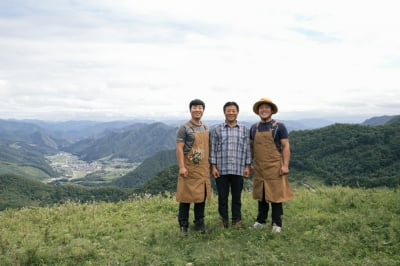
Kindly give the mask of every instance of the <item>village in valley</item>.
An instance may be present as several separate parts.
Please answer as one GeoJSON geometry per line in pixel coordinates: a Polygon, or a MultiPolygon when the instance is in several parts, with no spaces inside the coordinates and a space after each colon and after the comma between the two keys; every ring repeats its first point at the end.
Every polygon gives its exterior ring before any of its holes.
{"type": "Polygon", "coordinates": [[[72,154],[65,152],[61,152],[57,154],[45,157],[50,161],[50,166],[57,172],[61,175],[58,177],[47,180],[47,183],[62,182],[67,182],[74,181],[85,178],[89,174],[100,172],[105,180],[111,180],[122,176],[129,172],[134,170],[140,163],[130,163],[127,159],[119,158],[104,158],[99,160],[88,162],[81,160],[76,156],[72,154]]]}

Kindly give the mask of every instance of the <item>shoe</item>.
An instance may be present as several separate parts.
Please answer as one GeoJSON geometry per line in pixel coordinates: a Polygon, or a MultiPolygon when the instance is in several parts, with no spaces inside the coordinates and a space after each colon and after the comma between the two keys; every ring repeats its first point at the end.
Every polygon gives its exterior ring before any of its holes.
{"type": "Polygon", "coordinates": [[[239,230],[243,228],[242,227],[241,221],[238,221],[234,223],[234,227],[239,230]]]}
{"type": "Polygon", "coordinates": [[[180,227],[181,236],[183,237],[187,237],[188,235],[188,228],[186,227],[180,227]]]}
{"type": "Polygon", "coordinates": [[[205,223],[204,225],[204,220],[198,220],[200,221],[195,221],[195,225],[194,229],[195,231],[199,231],[200,233],[205,234],[206,232],[205,223]]]}
{"type": "Polygon", "coordinates": [[[280,233],[281,231],[281,227],[276,225],[274,222],[272,228],[272,233],[280,233]]]}
{"type": "Polygon", "coordinates": [[[195,225],[195,231],[199,231],[200,233],[204,234],[206,233],[206,229],[204,224],[200,225],[195,225]]]}
{"type": "Polygon", "coordinates": [[[255,229],[261,228],[265,227],[265,224],[261,223],[260,224],[257,220],[253,225],[252,227],[255,229]]]}
{"type": "Polygon", "coordinates": [[[227,227],[228,229],[228,222],[224,220],[221,220],[220,223],[220,227],[222,227],[226,229],[227,227]]]}

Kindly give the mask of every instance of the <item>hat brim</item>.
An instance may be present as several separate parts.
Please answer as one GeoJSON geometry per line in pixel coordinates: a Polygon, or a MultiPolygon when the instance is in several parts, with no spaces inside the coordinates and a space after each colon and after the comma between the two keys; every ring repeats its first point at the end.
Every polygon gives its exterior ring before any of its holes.
{"type": "Polygon", "coordinates": [[[274,103],[266,101],[260,101],[256,102],[253,106],[253,110],[255,114],[259,115],[259,106],[262,104],[267,104],[271,106],[271,108],[272,114],[276,114],[278,112],[278,108],[277,107],[274,103]]]}

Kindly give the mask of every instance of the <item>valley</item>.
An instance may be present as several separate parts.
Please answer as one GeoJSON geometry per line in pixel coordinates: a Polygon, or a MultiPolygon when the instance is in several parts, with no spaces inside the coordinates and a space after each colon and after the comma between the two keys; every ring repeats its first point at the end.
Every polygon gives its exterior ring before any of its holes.
{"type": "Polygon", "coordinates": [[[109,182],[124,175],[129,172],[134,170],[141,163],[130,163],[128,159],[118,158],[111,159],[109,158],[104,158],[90,162],[88,162],[81,160],[76,156],[70,153],[65,152],[61,152],[51,156],[46,156],[46,159],[50,161],[50,166],[61,176],[44,181],[48,183],[56,183],[69,182],[80,183],[81,181],[97,183],[102,183],[109,182]]]}

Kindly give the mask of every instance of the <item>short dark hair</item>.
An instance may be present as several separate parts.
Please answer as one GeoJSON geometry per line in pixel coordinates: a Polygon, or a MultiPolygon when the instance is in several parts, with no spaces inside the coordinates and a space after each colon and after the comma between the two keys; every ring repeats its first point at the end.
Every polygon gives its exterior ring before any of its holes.
{"type": "Polygon", "coordinates": [[[204,110],[205,108],[205,104],[202,100],[198,99],[195,99],[191,101],[189,105],[189,109],[191,109],[192,106],[202,105],[204,110]]]}
{"type": "Polygon", "coordinates": [[[228,101],[230,102],[226,102],[223,107],[223,111],[225,112],[226,107],[230,106],[234,106],[236,107],[238,112],[239,112],[239,107],[237,103],[233,101],[228,101]]]}

